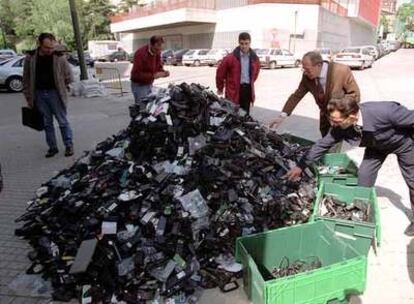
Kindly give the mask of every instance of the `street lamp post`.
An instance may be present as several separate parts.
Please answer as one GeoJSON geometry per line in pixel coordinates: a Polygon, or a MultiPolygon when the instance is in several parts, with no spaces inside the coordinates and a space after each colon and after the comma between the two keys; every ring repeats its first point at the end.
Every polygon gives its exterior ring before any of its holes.
{"type": "Polygon", "coordinates": [[[83,48],[80,31],[79,22],[76,6],[75,0],[69,0],[70,9],[74,32],[77,48],[77,50],[79,61],[81,73],[81,77],[80,75],[81,80],[87,80],[88,78],[85,62],[83,48]]]}

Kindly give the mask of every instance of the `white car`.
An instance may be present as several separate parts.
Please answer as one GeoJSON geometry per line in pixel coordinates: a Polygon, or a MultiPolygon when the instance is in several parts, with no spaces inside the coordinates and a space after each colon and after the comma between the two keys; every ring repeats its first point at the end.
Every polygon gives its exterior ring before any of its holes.
{"type": "MultiPolygon", "coordinates": [[[[8,90],[12,92],[21,92],[23,89],[23,67],[25,56],[19,56],[14,58],[4,61],[0,63],[0,87],[4,87],[8,90]]],[[[79,67],[69,64],[72,70],[73,76],[75,81],[80,81],[80,71],[79,67]]]]}
{"type": "Polygon", "coordinates": [[[367,67],[372,67],[373,62],[375,61],[373,56],[370,53],[369,49],[362,47],[350,47],[343,50],[334,56],[334,62],[344,64],[353,67],[361,69],[361,70],[367,67]]]}
{"type": "Polygon", "coordinates": [[[333,57],[333,53],[331,49],[329,48],[322,48],[315,50],[317,51],[321,54],[323,61],[329,62],[331,61],[333,57]]]}
{"type": "Polygon", "coordinates": [[[274,69],[277,67],[294,66],[296,67],[300,65],[300,60],[293,55],[290,51],[284,49],[274,48],[267,48],[265,49],[255,49],[256,53],[258,56],[262,67],[266,67],[270,69],[274,69]]]}
{"type": "Polygon", "coordinates": [[[379,51],[377,47],[372,45],[368,45],[366,46],[362,46],[363,48],[367,48],[369,51],[370,55],[374,57],[375,61],[376,60],[380,57],[380,55],[379,51]]]}
{"type": "Polygon", "coordinates": [[[182,64],[186,66],[199,66],[203,63],[202,62],[206,60],[209,49],[191,49],[183,55],[182,64]]]}
{"type": "Polygon", "coordinates": [[[229,54],[229,51],[225,49],[211,49],[207,54],[206,58],[203,60],[202,60],[201,64],[205,64],[211,66],[219,65],[224,57],[228,54],[229,54]]]}
{"type": "Polygon", "coordinates": [[[14,50],[8,49],[0,49],[0,59],[7,59],[12,58],[17,56],[16,52],[14,50]]]}

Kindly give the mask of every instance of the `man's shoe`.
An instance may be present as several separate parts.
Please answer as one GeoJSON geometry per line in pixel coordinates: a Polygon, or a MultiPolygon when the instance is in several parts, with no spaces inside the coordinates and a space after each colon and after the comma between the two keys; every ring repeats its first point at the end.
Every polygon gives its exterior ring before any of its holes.
{"type": "Polygon", "coordinates": [[[408,236],[413,237],[414,237],[414,222],[412,222],[406,229],[404,233],[408,236]]]}
{"type": "Polygon", "coordinates": [[[73,156],[74,155],[74,151],[73,146],[70,146],[66,147],[65,153],[65,157],[73,156]]]}
{"type": "Polygon", "coordinates": [[[45,156],[46,158],[50,158],[57,154],[59,152],[57,148],[50,148],[47,152],[45,156]]]}

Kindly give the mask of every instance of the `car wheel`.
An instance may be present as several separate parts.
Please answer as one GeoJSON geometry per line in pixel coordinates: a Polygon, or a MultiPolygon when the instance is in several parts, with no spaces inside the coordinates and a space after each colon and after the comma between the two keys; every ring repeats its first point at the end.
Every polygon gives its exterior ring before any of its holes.
{"type": "Polygon", "coordinates": [[[301,62],[300,60],[296,60],[294,65],[295,67],[299,67],[299,66],[301,62]]]}
{"type": "Polygon", "coordinates": [[[22,77],[16,76],[12,76],[6,81],[6,85],[8,90],[14,92],[21,92],[23,89],[23,81],[22,77]]]}
{"type": "Polygon", "coordinates": [[[194,66],[198,67],[199,65],[200,67],[200,61],[199,60],[195,60],[194,62],[194,66]]]}
{"type": "Polygon", "coordinates": [[[271,69],[276,69],[277,64],[275,63],[277,62],[274,61],[270,62],[269,67],[271,69]]]}

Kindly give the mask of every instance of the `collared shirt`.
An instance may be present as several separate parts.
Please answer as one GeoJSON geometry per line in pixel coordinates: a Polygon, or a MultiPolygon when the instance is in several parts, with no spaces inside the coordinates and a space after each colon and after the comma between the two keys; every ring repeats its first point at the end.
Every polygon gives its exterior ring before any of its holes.
{"type": "Polygon", "coordinates": [[[325,93],[326,93],[327,73],[328,75],[328,63],[324,62],[322,63],[322,67],[320,75],[318,78],[319,82],[321,85],[325,93]]]}
{"type": "Polygon", "coordinates": [[[241,76],[240,83],[243,84],[250,84],[250,52],[249,52],[246,54],[242,52],[240,52],[241,71],[241,76]]]}
{"type": "Polygon", "coordinates": [[[361,110],[360,109],[358,113],[358,117],[357,126],[359,126],[361,129],[363,126],[363,118],[361,110]]]}

